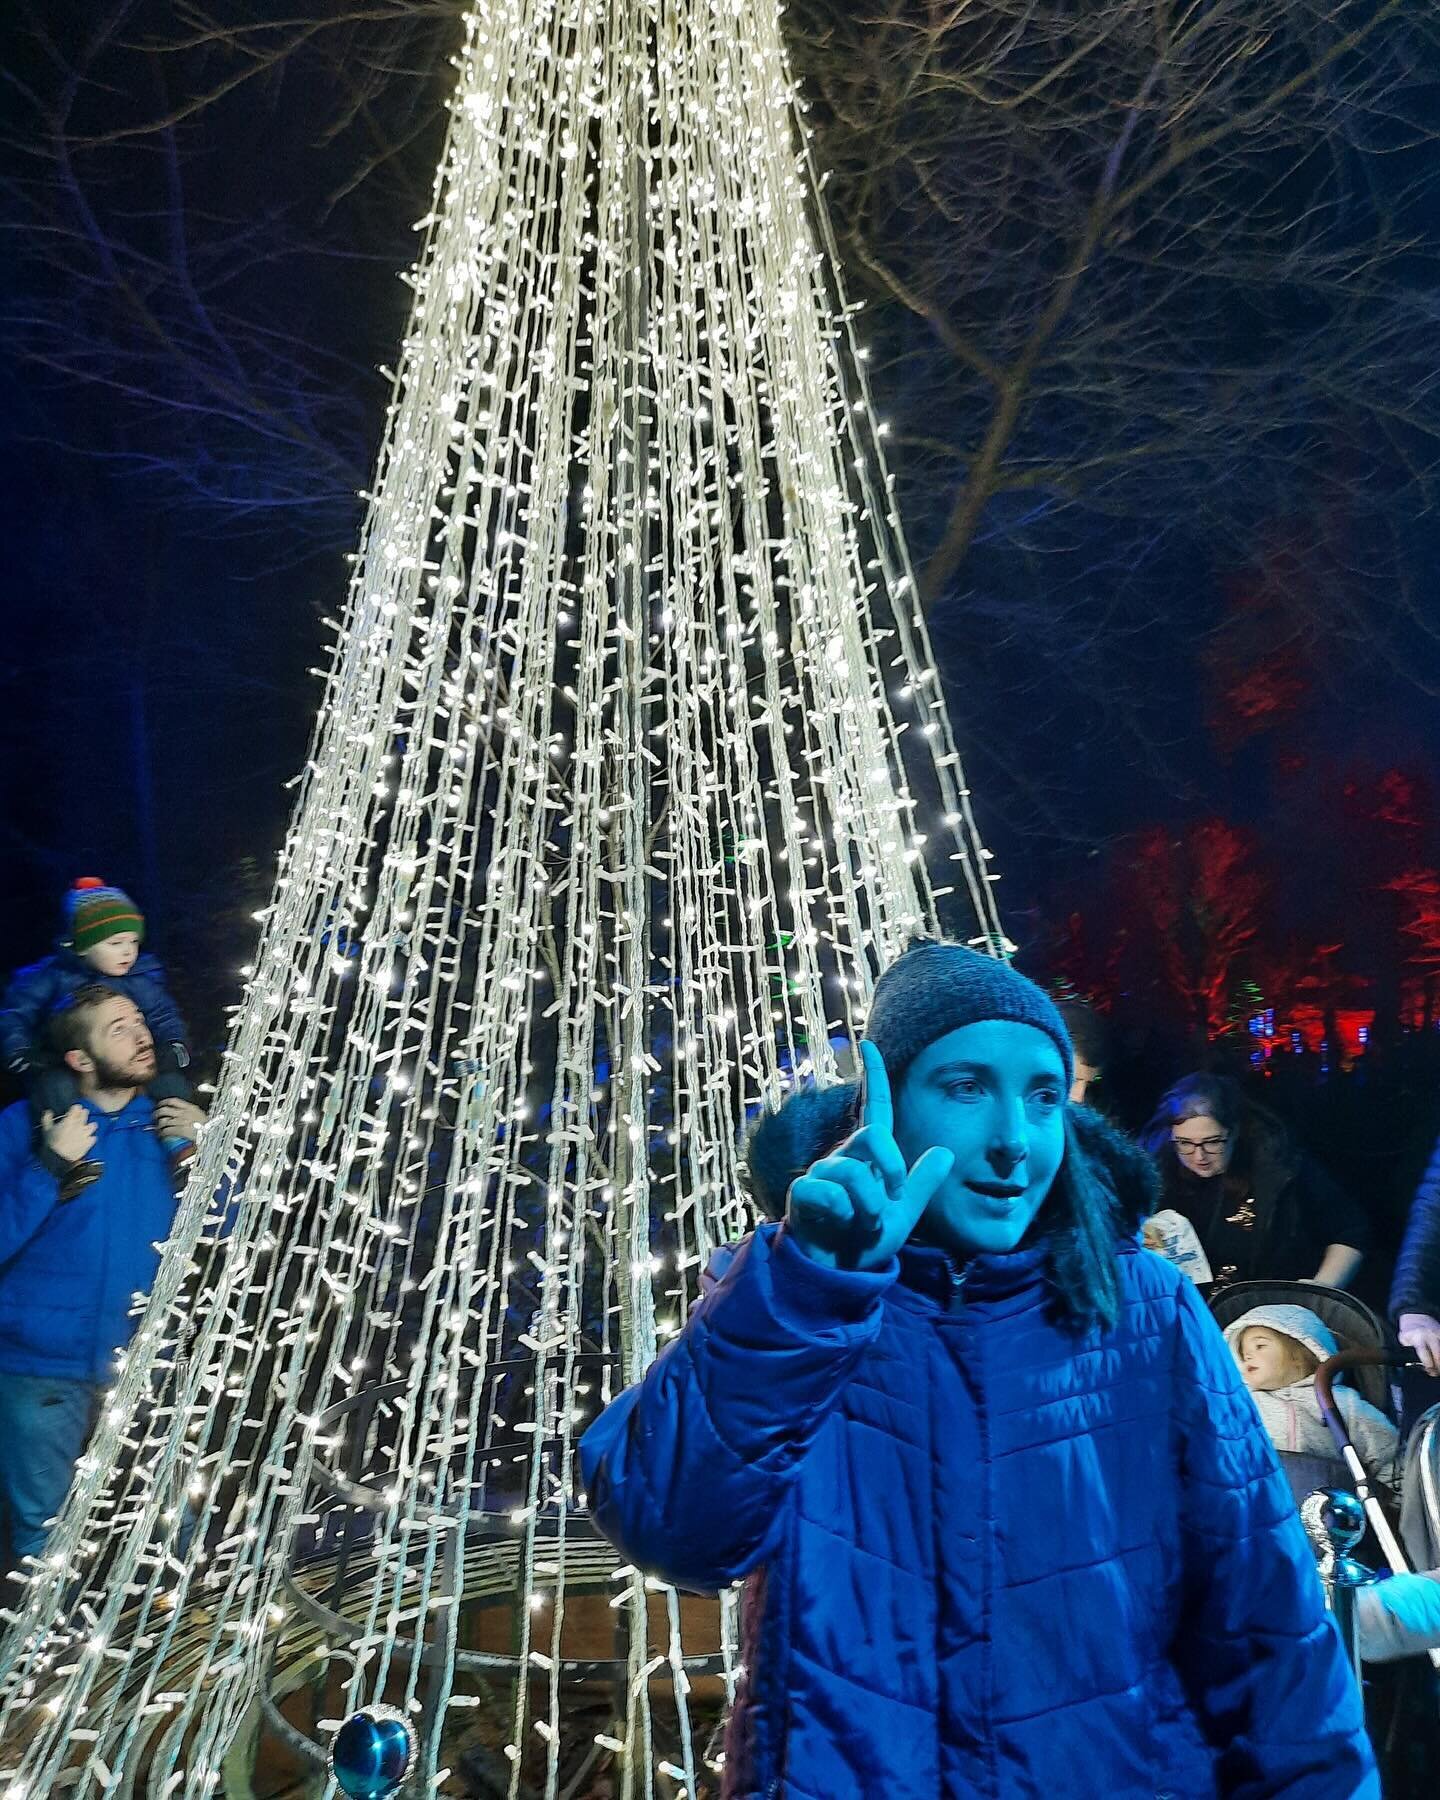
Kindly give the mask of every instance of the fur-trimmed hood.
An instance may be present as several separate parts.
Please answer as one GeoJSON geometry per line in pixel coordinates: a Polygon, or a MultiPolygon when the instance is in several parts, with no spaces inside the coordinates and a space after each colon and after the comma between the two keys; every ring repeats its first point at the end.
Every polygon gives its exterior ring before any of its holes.
{"type": "Polygon", "coordinates": [[[810,1083],[795,1088],[776,1108],[764,1111],[750,1130],[744,1158],[751,1197],[761,1214],[775,1221],[784,1218],[789,1187],[817,1159],[840,1144],[859,1124],[860,1089],[857,1083],[843,1083],[822,1088],[810,1083]]]}

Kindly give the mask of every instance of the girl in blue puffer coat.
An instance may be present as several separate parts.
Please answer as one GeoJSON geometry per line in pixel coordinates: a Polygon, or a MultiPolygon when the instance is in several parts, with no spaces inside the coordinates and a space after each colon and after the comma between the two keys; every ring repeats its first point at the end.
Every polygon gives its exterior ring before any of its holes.
{"type": "Polygon", "coordinates": [[[757,1201],[784,1218],[717,1256],[681,1337],[588,1430],[580,1451],[595,1520],[628,1559],[682,1587],[711,1592],[743,1578],[741,1680],[728,1731],[723,1792],[740,1800],[901,1800],[978,1795],[1056,1800],[1208,1800],[1221,1795],[1339,1800],[1379,1794],[1360,1708],[1284,1478],[1222,1337],[1186,1278],[1134,1242],[1154,1195],[1142,1156],[1067,1102],[1072,1048],[1051,1000],[1007,966],[950,943],[911,947],[878,981],[866,1029],[864,1087],[799,1092],[758,1128],[749,1158],[757,1201]]]}

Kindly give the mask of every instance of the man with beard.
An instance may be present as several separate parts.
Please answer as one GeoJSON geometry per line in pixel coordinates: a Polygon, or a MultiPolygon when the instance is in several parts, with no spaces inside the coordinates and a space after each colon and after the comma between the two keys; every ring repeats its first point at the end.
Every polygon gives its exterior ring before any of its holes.
{"type": "Polygon", "coordinates": [[[194,1134],[204,1114],[188,1101],[170,1098],[154,1104],[144,1090],[157,1071],[154,1042],[142,1012],[124,994],[98,983],[79,989],[52,1021],[53,1046],[76,1077],[81,1100],[62,1116],[44,1115],[44,1145],[37,1151],[25,1101],[0,1112],[0,1498],[13,1561],[40,1554],[115,1371],[115,1359],[134,1331],[133,1297],[149,1290],[176,1212],[171,1170],[161,1139],[194,1134]],[[104,1164],[100,1177],[70,1198],[61,1199],[65,1169],[89,1158],[104,1164]]]}

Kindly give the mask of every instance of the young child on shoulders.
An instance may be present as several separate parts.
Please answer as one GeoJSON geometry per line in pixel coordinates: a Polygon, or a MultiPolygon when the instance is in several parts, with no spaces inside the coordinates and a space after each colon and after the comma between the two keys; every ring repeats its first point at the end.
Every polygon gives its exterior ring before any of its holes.
{"type": "MultiPolygon", "coordinates": [[[[1314,1377],[1321,1362],[1338,1353],[1337,1339],[1314,1312],[1300,1305],[1280,1304],[1255,1307],[1227,1326],[1225,1336],[1276,1450],[1309,1455],[1337,1455],[1334,1442],[1320,1410],[1314,1377]]],[[[1337,1384],[1333,1392],[1351,1439],[1367,1469],[1385,1480],[1399,1451],[1399,1433],[1390,1420],[1353,1390],[1337,1384]]]]}
{"type": "MultiPolygon", "coordinates": [[[[143,1015],[155,1041],[156,1075],[146,1089],[154,1101],[172,1098],[194,1102],[194,1088],[183,1073],[190,1061],[185,1023],[167,987],[163,967],[154,955],[142,949],[145,928],[142,914],[129,895],[90,876],[76,880],[64,899],[65,931],[54,953],[14,973],[0,1005],[0,1059],[26,1088],[42,1160],[48,1157],[43,1138],[49,1123],[64,1117],[79,1099],[75,1076],[49,1049],[49,1024],[58,1009],[77,991],[98,981],[131,1000],[143,1015]]],[[[102,1165],[88,1158],[53,1171],[61,1178],[61,1199],[70,1199],[99,1178],[102,1165]]],[[[188,1137],[162,1140],[177,1172],[194,1156],[195,1145],[188,1137]]]]}

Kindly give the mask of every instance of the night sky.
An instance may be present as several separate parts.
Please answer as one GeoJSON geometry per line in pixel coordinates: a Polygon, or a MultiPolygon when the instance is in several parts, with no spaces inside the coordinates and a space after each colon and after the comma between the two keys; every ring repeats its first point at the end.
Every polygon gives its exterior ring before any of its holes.
{"type": "MultiPolygon", "coordinates": [[[[24,135],[38,109],[9,89],[4,149],[13,257],[0,366],[0,459],[7,517],[0,680],[4,781],[0,834],[7,877],[0,900],[7,965],[45,952],[55,931],[58,895],[76,874],[95,873],[133,890],[202,1034],[214,1042],[247,954],[289,810],[286,784],[302,763],[319,686],[309,669],[323,660],[322,618],[339,610],[361,511],[357,495],[380,435],[386,387],[376,369],[403,331],[408,291],[395,277],[411,256],[420,190],[405,192],[436,152],[428,146],[395,184],[384,179],[335,226],[322,218],[339,165],[316,148],[303,93],[284,86],[217,109],[181,138],[190,293],[176,279],[167,160],[148,145],[81,154],[77,166],[120,234],[145,253],[117,266],[90,245],[58,269],[23,227],[60,213],[40,186],[53,178],[24,135]],[[223,340],[234,335],[239,406],[186,372],[187,353],[224,367],[223,340]],[[171,337],[160,355],[123,302],[117,277],[140,281],[171,337]],[[252,424],[268,408],[302,425],[294,447],[252,424]],[[101,381],[54,367],[56,340],[101,381]],[[163,397],[160,405],[133,401],[136,386],[163,397]]],[[[0,31],[0,59],[44,97],[56,92],[56,72],[23,17],[8,9],[0,31]]],[[[76,108],[81,132],[134,116],[139,95],[92,91],[76,108]]],[[[45,25],[70,52],[83,42],[93,8],[46,5],[45,25]]]]}

